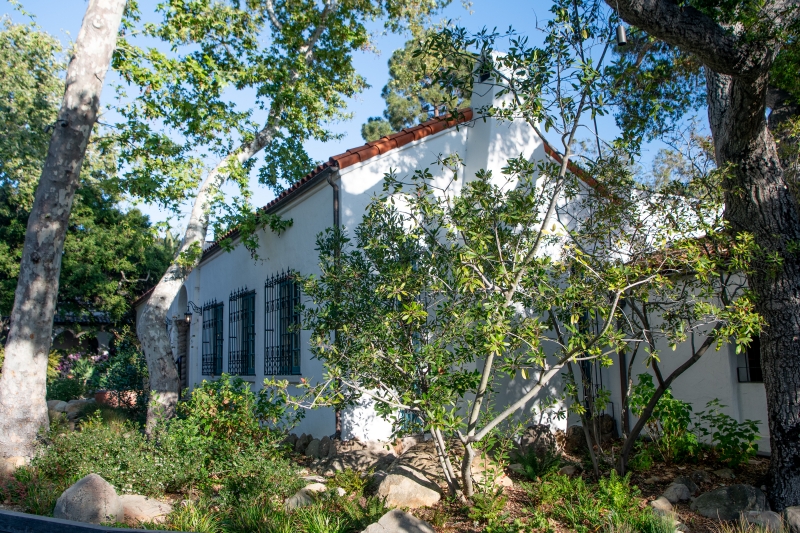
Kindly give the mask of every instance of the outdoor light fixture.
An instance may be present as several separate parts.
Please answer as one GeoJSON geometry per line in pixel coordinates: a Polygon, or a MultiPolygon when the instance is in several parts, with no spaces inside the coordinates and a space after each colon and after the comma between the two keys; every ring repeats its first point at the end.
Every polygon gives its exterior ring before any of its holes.
{"type": "Polygon", "coordinates": [[[187,325],[191,324],[193,312],[202,313],[202,308],[199,307],[190,300],[187,305],[187,310],[186,310],[184,318],[187,325]]]}
{"type": "Polygon", "coordinates": [[[621,24],[619,24],[616,29],[616,37],[618,46],[625,46],[627,43],[625,27],[621,24]]]}

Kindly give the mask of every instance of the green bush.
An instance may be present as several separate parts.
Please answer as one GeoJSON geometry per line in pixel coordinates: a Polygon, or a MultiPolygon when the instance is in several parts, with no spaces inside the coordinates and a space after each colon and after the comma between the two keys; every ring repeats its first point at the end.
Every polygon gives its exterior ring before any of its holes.
{"type": "Polygon", "coordinates": [[[81,380],[74,378],[65,378],[57,378],[48,382],[46,392],[46,397],[47,401],[56,400],[68,401],[81,398],[86,394],[86,388],[81,380]]]}
{"type": "Polygon", "coordinates": [[[523,468],[525,476],[532,480],[534,480],[547,474],[555,471],[559,468],[561,461],[560,455],[555,450],[551,449],[546,450],[540,457],[534,448],[530,447],[527,452],[523,455],[518,456],[518,460],[523,468]]]}
{"type": "Polygon", "coordinates": [[[508,498],[503,492],[503,488],[499,487],[496,489],[483,492],[477,492],[472,496],[471,506],[467,509],[467,513],[470,519],[476,521],[484,522],[488,524],[493,524],[504,521],[506,517],[504,511],[508,498]]]}
{"type": "Polygon", "coordinates": [[[589,485],[580,477],[572,478],[555,474],[548,475],[543,482],[533,490],[533,496],[537,507],[544,506],[549,509],[551,516],[579,533],[588,533],[612,526],[618,526],[624,523],[633,525],[635,531],[642,533],[660,533],[661,522],[649,508],[640,509],[639,504],[640,493],[637,487],[630,485],[629,476],[620,477],[613,470],[609,478],[601,478],[598,483],[589,485]]]}
{"type": "MultiPolygon", "coordinates": [[[[699,448],[698,437],[689,430],[692,419],[692,405],[673,397],[670,390],[666,390],[662,396],[657,402],[650,418],[645,425],[645,430],[651,438],[662,459],[667,463],[693,455],[699,448]]],[[[651,374],[639,374],[639,384],[634,386],[629,400],[632,413],[637,416],[641,416],[643,410],[654,394],[656,389],[651,374]]]]}
{"type": "Polygon", "coordinates": [[[755,441],[760,439],[758,432],[758,426],[760,422],[750,420],[740,423],[728,415],[721,412],[724,407],[717,398],[706,403],[706,411],[697,412],[698,420],[695,425],[694,431],[702,437],[709,438],[714,451],[721,460],[729,462],[734,467],[754,456],[759,448],[755,441]]]}

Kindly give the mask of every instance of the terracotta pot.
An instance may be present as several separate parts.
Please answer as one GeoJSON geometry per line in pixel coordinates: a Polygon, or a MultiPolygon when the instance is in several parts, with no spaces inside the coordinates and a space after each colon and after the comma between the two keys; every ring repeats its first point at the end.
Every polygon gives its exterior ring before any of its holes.
{"type": "Polygon", "coordinates": [[[136,406],[138,396],[136,391],[127,390],[129,391],[97,391],[95,394],[95,399],[97,403],[111,407],[118,408],[118,407],[131,408],[136,406]]]}

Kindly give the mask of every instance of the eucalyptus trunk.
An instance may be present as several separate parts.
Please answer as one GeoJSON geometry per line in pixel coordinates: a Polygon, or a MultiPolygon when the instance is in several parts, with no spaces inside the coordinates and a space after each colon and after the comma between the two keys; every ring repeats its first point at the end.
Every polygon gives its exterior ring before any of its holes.
{"type": "Polygon", "coordinates": [[[49,427],[46,403],[46,372],[59,285],[62,252],[74,195],[79,185],[79,177],[87,145],[99,111],[101,90],[110,64],[126,2],[122,0],[90,0],[82,24],[67,71],[64,97],[56,122],[28,221],[5,354],[0,386],[0,458],[6,471],[26,462],[34,453],[38,433],[49,427]]]}
{"type": "Polygon", "coordinates": [[[771,23],[775,32],[758,35],[743,34],[741,27],[729,28],[690,6],[667,0],[605,0],[628,22],[698,58],[704,65],[707,83],[709,120],[715,148],[717,165],[730,171],[723,185],[725,196],[725,216],[734,234],[750,233],[759,249],[748,283],[756,298],[756,309],[767,323],[761,335],[761,357],[767,400],[771,447],[769,498],[773,509],[779,511],[788,506],[800,505],[800,341],[800,257],[795,249],[800,239],[800,208],[765,117],[770,70],[781,45],[779,27],[789,28],[799,15],[795,4],[784,0],[767,1],[760,7],[760,18],[771,23]]]}

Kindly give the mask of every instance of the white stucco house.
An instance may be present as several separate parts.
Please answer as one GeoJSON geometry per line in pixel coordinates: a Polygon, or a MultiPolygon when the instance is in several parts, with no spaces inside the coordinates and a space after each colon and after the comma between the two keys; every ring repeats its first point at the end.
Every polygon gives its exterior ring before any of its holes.
{"type": "MultiPolygon", "coordinates": [[[[291,270],[307,275],[319,272],[315,238],[321,231],[338,224],[352,229],[358,225],[372,196],[382,191],[383,176],[392,169],[399,175],[411,174],[418,169],[429,168],[435,177],[437,160],[441,154],[458,154],[464,162],[459,179],[470,179],[478,169],[492,170],[497,176],[508,159],[522,155],[532,161],[559,156],[527,123],[474,120],[472,111],[467,109],[459,121],[433,120],[336,155],[317,168],[264,207],[266,211],[293,221],[293,225],[279,236],[266,230],[260,234],[259,260],[254,260],[246,247],[237,244],[232,252],[223,251],[217,242],[206,246],[198,266],[189,274],[171,309],[173,350],[185,386],[191,388],[222,373],[238,374],[258,388],[268,376],[299,383],[301,377],[313,382],[324,374],[321,362],[311,357],[308,331],[292,332],[291,324],[300,323],[296,306],[304,296],[286,273],[291,270]],[[189,324],[183,318],[188,311],[192,316],[189,324]]],[[[672,384],[673,395],[702,409],[708,401],[717,397],[735,420],[761,420],[760,450],[769,451],[766,398],[758,362],[758,346],[751,347],[750,353],[736,354],[732,345],[711,351],[672,384]]],[[[368,404],[343,415],[343,438],[386,439],[391,433],[390,424],[376,416],[368,404]]],[[[621,389],[626,385],[621,360],[609,368],[591,367],[593,384],[611,390],[611,402],[605,410],[621,429],[621,389]]],[[[334,434],[335,418],[331,409],[320,409],[308,412],[296,431],[321,436],[334,434]]],[[[477,83],[471,104],[477,108],[490,104],[497,90],[477,83]]],[[[533,382],[519,378],[507,384],[506,400],[523,395],[533,382]]],[[[544,411],[537,419],[564,430],[570,422],[544,411]]],[[[662,362],[662,372],[669,373],[689,356],[679,354],[662,362]]],[[[640,361],[635,364],[632,375],[651,371],[640,361]]],[[[147,293],[137,300],[138,307],[147,299],[147,293]]]]}

